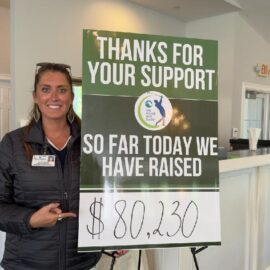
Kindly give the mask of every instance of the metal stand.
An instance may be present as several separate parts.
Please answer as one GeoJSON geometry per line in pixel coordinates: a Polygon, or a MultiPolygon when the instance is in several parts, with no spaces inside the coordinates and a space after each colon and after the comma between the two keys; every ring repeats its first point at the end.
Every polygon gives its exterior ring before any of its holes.
{"type": "Polygon", "coordinates": [[[138,270],[142,269],[141,268],[141,256],[142,250],[139,250],[139,254],[138,263],[138,270]]]}
{"type": "MultiPolygon", "coordinates": [[[[107,252],[106,252],[103,248],[102,253],[112,258],[111,264],[110,266],[110,270],[113,270],[116,258],[115,256],[114,256],[116,252],[115,251],[111,253],[107,252]]],[[[138,270],[142,269],[141,268],[141,258],[142,250],[139,250],[138,265],[138,270]]]]}
{"type": "Polygon", "coordinates": [[[198,262],[197,261],[196,254],[202,251],[207,248],[209,247],[207,246],[202,247],[197,249],[195,247],[191,248],[191,252],[193,256],[193,258],[196,268],[196,270],[199,270],[198,262]]]}
{"type": "Polygon", "coordinates": [[[102,250],[102,253],[112,258],[111,265],[110,266],[110,270],[113,270],[116,258],[115,256],[114,256],[116,252],[115,251],[111,253],[107,252],[104,250],[102,250]]]}

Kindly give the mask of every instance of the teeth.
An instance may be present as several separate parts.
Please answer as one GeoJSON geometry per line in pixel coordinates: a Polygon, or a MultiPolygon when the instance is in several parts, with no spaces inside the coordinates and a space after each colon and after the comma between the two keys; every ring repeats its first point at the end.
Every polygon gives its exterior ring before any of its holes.
{"type": "Polygon", "coordinates": [[[49,108],[54,109],[59,109],[60,107],[60,105],[48,105],[49,108]]]}

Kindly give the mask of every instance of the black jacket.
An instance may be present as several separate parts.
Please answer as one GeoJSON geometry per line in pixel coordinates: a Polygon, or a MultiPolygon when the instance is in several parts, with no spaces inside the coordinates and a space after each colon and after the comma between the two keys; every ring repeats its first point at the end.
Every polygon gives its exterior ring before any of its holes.
{"type": "Polygon", "coordinates": [[[76,124],[72,124],[72,137],[67,146],[67,152],[65,162],[64,170],[62,170],[60,160],[56,158],[56,163],[55,167],[31,167],[31,161],[26,156],[25,150],[23,146],[24,139],[32,145],[33,154],[40,155],[44,154],[44,150],[48,154],[52,154],[52,147],[45,143],[43,131],[40,124],[35,124],[30,130],[26,139],[23,133],[23,128],[18,129],[5,135],[0,145],[0,230],[5,231],[6,235],[5,251],[1,265],[6,270],[88,270],[96,264],[100,257],[100,253],[77,253],[78,222],[78,218],[69,218],[58,221],[54,227],[34,230],[29,227],[29,220],[32,214],[38,209],[52,202],[60,202],[60,206],[63,211],[71,211],[78,214],[79,200],[79,181],[80,159],[80,129],[76,124]]]}

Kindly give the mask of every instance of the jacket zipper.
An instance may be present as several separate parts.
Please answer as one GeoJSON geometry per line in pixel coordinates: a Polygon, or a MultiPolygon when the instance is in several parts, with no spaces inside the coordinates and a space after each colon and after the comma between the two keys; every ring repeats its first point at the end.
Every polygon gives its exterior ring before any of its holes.
{"type": "MultiPolygon", "coordinates": [[[[58,172],[60,176],[61,181],[60,185],[61,199],[61,203],[62,211],[64,212],[69,211],[69,205],[68,200],[69,198],[67,190],[68,186],[72,183],[68,183],[68,171],[67,173],[68,167],[68,162],[70,158],[70,153],[69,149],[70,149],[69,145],[67,145],[67,150],[65,158],[64,166],[64,170],[62,169],[61,162],[58,156],[56,156],[56,160],[57,160],[56,164],[58,172]],[[65,182],[65,176],[67,177],[65,182]]],[[[59,237],[60,241],[59,246],[59,270],[66,270],[66,242],[67,226],[67,222],[64,218],[62,221],[59,221],[59,237]]],[[[46,153],[48,148],[50,147],[46,143],[43,149],[46,155],[46,153]]]]}
{"type": "MultiPolygon", "coordinates": [[[[60,170],[61,179],[61,183],[62,189],[61,187],[62,199],[62,211],[65,212],[69,210],[68,199],[67,184],[65,181],[65,173],[68,167],[67,165],[67,161],[69,157],[69,152],[67,148],[67,151],[65,159],[64,169],[63,171],[58,157],[57,161],[58,159],[58,170],[60,170]]],[[[59,269],[61,270],[65,270],[66,268],[66,241],[67,227],[67,223],[65,219],[63,219],[60,223],[60,246],[59,269]]]]}

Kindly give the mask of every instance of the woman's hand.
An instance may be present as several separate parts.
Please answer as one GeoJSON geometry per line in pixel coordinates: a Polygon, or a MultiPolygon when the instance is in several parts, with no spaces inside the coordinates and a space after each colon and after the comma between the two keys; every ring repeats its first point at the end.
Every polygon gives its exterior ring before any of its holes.
{"type": "Polygon", "coordinates": [[[34,228],[50,227],[54,226],[58,220],[60,220],[64,218],[72,217],[76,217],[76,214],[71,212],[67,212],[63,213],[61,209],[59,207],[60,203],[51,203],[41,208],[32,215],[29,222],[31,228],[36,229],[34,228]]]}
{"type": "Polygon", "coordinates": [[[116,257],[120,257],[126,254],[127,252],[128,254],[128,250],[117,250],[113,252],[113,256],[116,257]]]}

